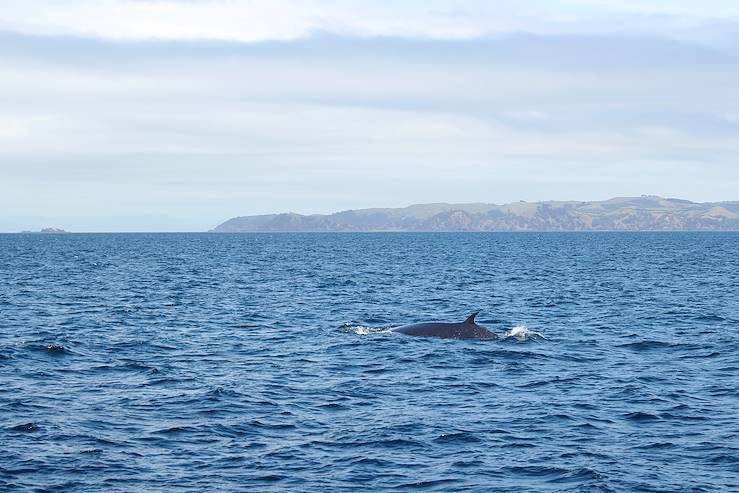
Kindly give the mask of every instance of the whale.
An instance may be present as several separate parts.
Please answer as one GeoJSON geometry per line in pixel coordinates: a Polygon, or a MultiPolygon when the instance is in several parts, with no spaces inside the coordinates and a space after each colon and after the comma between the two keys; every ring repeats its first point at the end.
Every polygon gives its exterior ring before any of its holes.
{"type": "Polygon", "coordinates": [[[466,320],[460,323],[430,322],[417,323],[396,327],[391,331],[410,336],[435,337],[449,339],[497,339],[497,335],[476,323],[475,318],[479,312],[474,312],[466,320]]]}

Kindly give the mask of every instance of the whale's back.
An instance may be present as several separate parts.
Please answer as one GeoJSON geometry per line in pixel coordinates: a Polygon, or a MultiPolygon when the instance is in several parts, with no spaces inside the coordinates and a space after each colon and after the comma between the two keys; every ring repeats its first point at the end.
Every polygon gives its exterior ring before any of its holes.
{"type": "Polygon", "coordinates": [[[461,336],[463,331],[461,325],[463,324],[451,323],[446,323],[427,322],[423,323],[419,323],[406,325],[393,329],[393,331],[407,335],[416,336],[442,337],[445,338],[462,338],[461,336]]]}
{"type": "Polygon", "coordinates": [[[466,321],[461,323],[428,322],[405,325],[396,328],[392,331],[411,336],[419,336],[445,338],[452,339],[494,339],[498,337],[495,334],[474,323],[474,315],[466,321]]]}

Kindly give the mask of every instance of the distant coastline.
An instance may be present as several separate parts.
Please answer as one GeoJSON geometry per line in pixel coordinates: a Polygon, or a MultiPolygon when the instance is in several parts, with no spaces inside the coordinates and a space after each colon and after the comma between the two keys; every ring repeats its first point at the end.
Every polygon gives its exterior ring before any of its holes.
{"type": "Polygon", "coordinates": [[[500,205],[480,203],[458,204],[438,203],[413,205],[405,208],[379,208],[350,210],[329,214],[306,215],[287,213],[234,217],[215,227],[212,232],[457,232],[575,231],[739,231],[739,201],[700,203],[685,200],[652,196],[614,198],[602,201],[568,201],[518,202],[500,205]]]}
{"type": "Polygon", "coordinates": [[[23,234],[64,234],[68,232],[61,228],[53,227],[47,227],[37,231],[24,230],[19,233],[23,234]]]}

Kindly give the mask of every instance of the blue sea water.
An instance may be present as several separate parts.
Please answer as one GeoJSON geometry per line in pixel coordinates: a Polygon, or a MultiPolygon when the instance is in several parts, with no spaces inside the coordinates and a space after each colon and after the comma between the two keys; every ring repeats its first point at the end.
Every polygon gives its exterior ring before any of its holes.
{"type": "Polygon", "coordinates": [[[207,491],[312,492],[339,491],[662,492],[739,491],[739,234],[675,233],[451,234],[202,234],[0,235],[0,491],[163,492],[207,491]],[[498,341],[466,341],[408,337],[388,331],[391,326],[426,320],[460,321],[479,308],[478,322],[502,336],[498,341]]]}

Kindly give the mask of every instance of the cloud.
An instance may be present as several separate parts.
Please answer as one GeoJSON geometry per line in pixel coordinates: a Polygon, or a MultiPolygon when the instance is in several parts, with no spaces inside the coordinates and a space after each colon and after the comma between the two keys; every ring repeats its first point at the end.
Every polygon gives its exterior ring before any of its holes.
{"type": "Polygon", "coordinates": [[[389,7],[380,3],[348,1],[278,0],[231,1],[223,0],[185,2],[169,1],[77,0],[65,2],[49,0],[31,1],[12,1],[5,5],[0,16],[0,26],[6,30],[35,34],[92,36],[106,38],[136,40],[153,38],[174,40],[181,39],[205,39],[250,42],[268,40],[291,40],[306,37],[315,32],[349,33],[356,35],[402,35],[432,37],[468,38],[482,35],[487,28],[464,17],[448,16],[412,1],[408,7],[389,7]]]}
{"type": "Polygon", "coordinates": [[[736,56],[643,37],[637,42],[615,38],[517,35],[488,41],[406,41],[327,38],[282,44],[184,46],[143,43],[126,47],[123,56],[117,43],[85,43],[86,55],[75,45],[48,38],[45,43],[16,36],[5,44],[0,83],[5,119],[14,121],[15,134],[6,133],[6,152],[147,152],[202,153],[277,152],[374,153],[380,151],[403,153],[474,152],[509,158],[542,159],[546,156],[586,160],[598,155],[626,158],[647,154],[671,156],[697,153],[706,148],[730,153],[735,141],[739,97],[732,82],[739,74],[736,56]]]}
{"type": "Polygon", "coordinates": [[[720,0],[710,0],[698,3],[678,0],[669,2],[640,1],[608,2],[522,0],[489,2],[478,0],[406,0],[402,2],[346,0],[197,0],[187,1],[165,0],[5,0],[0,15],[0,30],[31,34],[94,37],[121,40],[161,39],[166,40],[196,40],[203,39],[246,42],[302,39],[317,33],[329,33],[342,36],[377,37],[398,37],[428,39],[472,39],[501,33],[522,32],[553,34],[637,33],[691,36],[716,39],[718,24],[729,19],[735,35],[739,8],[739,3],[720,0]]]}
{"type": "MultiPolygon", "coordinates": [[[[504,201],[548,199],[596,199],[614,195],[652,193],[704,200],[736,199],[739,150],[739,57],[734,49],[696,35],[710,20],[680,1],[667,14],[646,3],[535,2],[327,2],[139,1],[105,0],[95,2],[7,2],[0,17],[0,123],[0,209],[11,211],[2,224],[59,225],[74,229],[135,229],[137,216],[143,229],[205,229],[232,215],[290,210],[316,212],[363,206],[398,206],[427,201],[504,201]],[[626,18],[641,20],[637,28],[620,21],[626,18]],[[603,31],[609,15],[615,21],[603,31]]],[[[732,13],[732,5],[716,3],[716,15],[732,13]]]]}

